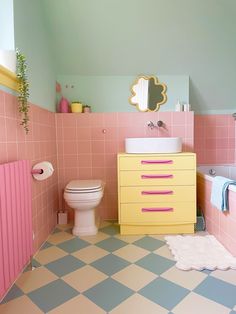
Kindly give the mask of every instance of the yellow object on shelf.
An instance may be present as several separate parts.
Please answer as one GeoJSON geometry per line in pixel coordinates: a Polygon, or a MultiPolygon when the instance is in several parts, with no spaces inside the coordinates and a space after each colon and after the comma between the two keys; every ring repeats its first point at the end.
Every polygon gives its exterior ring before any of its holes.
{"type": "Polygon", "coordinates": [[[81,103],[77,102],[73,102],[72,104],[71,102],[71,109],[72,113],[81,113],[83,108],[83,105],[81,103]]]}

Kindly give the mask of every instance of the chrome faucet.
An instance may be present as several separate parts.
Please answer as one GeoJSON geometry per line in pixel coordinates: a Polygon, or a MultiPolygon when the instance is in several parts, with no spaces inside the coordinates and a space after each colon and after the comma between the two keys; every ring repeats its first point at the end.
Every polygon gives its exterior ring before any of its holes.
{"type": "Polygon", "coordinates": [[[157,120],[157,125],[155,125],[152,121],[148,121],[147,124],[148,127],[152,130],[154,128],[162,127],[165,128],[165,125],[163,121],[159,120],[158,122],[157,120]]]}
{"type": "Polygon", "coordinates": [[[157,126],[160,127],[164,127],[164,122],[160,120],[158,121],[157,122],[157,126]]]}
{"type": "Polygon", "coordinates": [[[155,126],[153,122],[152,121],[148,121],[147,124],[148,127],[152,130],[155,126]]]}

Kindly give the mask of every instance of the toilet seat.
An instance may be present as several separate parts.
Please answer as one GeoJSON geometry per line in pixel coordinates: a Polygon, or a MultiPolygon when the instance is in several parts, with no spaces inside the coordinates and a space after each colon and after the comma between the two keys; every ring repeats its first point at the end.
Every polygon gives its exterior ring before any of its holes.
{"type": "Polygon", "coordinates": [[[73,180],[69,182],[65,188],[65,192],[68,193],[74,194],[87,193],[93,193],[101,191],[103,189],[103,185],[101,180],[73,180]]]}

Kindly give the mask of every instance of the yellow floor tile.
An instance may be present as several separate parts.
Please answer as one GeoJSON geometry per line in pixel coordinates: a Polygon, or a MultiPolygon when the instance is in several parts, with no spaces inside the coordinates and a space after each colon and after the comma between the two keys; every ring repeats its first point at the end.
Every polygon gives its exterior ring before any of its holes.
{"type": "Polygon", "coordinates": [[[56,260],[65,256],[68,255],[66,252],[59,248],[54,246],[53,246],[51,247],[50,247],[41,251],[39,251],[38,255],[37,253],[34,259],[39,262],[39,263],[43,265],[56,260]]]}
{"type": "Polygon", "coordinates": [[[230,312],[229,308],[226,307],[208,299],[201,296],[193,292],[192,292],[184,298],[172,311],[175,314],[181,314],[186,313],[197,314],[201,313],[214,314],[229,314],[230,312]]]}
{"type": "Polygon", "coordinates": [[[82,295],[80,295],[68,301],[62,305],[56,308],[49,312],[47,313],[50,314],[66,314],[64,313],[73,314],[105,314],[106,312],[99,307],[88,299],[82,295]]]}
{"type": "Polygon", "coordinates": [[[115,237],[128,243],[132,243],[142,238],[144,236],[142,235],[124,235],[118,234],[116,235],[115,236],[115,237]]]}
{"type": "Polygon", "coordinates": [[[78,291],[82,292],[88,289],[102,281],[109,277],[108,276],[92,267],[88,265],[85,266],[67,275],[62,277],[63,280],[78,291]]]}
{"type": "Polygon", "coordinates": [[[154,253],[164,257],[170,259],[174,261],[175,260],[174,257],[168,247],[166,246],[167,245],[163,246],[153,252],[154,253]]]}
{"type": "Polygon", "coordinates": [[[93,245],[86,247],[70,255],[76,256],[75,257],[86,263],[91,263],[96,260],[105,256],[109,254],[110,253],[105,250],[93,245]]]}
{"type": "Polygon", "coordinates": [[[184,271],[177,269],[174,265],[173,267],[166,271],[167,272],[162,273],[161,277],[162,277],[179,285],[187,289],[191,290],[193,289],[201,283],[207,276],[205,273],[193,270],[188,271],[184,271]]]}
{"type": "Polygon", "coordinates": [[[66,224],[56,225],[56,228],[61,230],[65,230],[73,227],[73,222],[66,224]]]}
{"type": "Polygon", "coordinates": [[[236,285],[236,270],[229,269],[229,270],[224,271],[220,270],[216,270],[211,273],[210,275],[214,277],[222,280],[234,285],[236,285]]]}
{"type": "Polygon", "coordinates": [[[59,278],[54,274],[42,266],[37,268],[32,271],[28,271],[22,274],[18,280],[17,279],[16,284],[24,293],[28,293],[45,285],[59,278]]]}
{"type": "Polygon", "coordinates": [[[170,312],[169,311],[142,296],[138,294],[134,294],[110,312],[108,313],[115,314],[145,314],[143,313],[152,314],[167,314],[170,312]]]}
{"type": "Polygon", "coordinates": [[[146,270],[136,265],[133,264],[120,271],[113,275],[112,278],[121,283],[125,285],[136,292],[145,286],[150,282],[153,280],[158,277],[158,276],[153,273],[146,270]]]}
{"type": "Polygon", "coordinates": [[[50,235],[48,239],[47,238],[47,242],[52,243],[50,244],[56,245],[58,244],[74,238],[76,237],[71,234],[67,232],[59,232],[51,235],[50,235]]]}
{"type": "Polygon", "coordinates": [[[80,238],[92,244],[95,244],[110,237],[110,236],[102,232],[98,232],[96,235],[92,236],[80,236],[80,238]]]}
{"type": "Polygon", "coordinates": [[[15,299],[5,304],[0,305],[0,313],[3,314],[42,314],[43,312],[26,296],[22,296],[20,297],[15,299]]]}
{"type": "Polygon", "coordinates": [[[133,263],[145,256],[149,254],[150,252],[142,248],[135,246],[131,244],[129,244],[119,249],[112,253],[118,256],[133,263]]]}

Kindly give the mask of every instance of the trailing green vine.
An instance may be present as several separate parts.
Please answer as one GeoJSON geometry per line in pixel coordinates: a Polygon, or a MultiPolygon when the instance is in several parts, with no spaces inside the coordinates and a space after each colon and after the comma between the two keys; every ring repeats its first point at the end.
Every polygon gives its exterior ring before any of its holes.
{"type": "Polygon", "coordinates": [[[29,109],[29,105],[28,101],[29,95],[29,85],[27,77],[27,65],[25,56],[17,49],[16,52],[17,65],[16,69],[16,73],[18,80],[18,102],[19,108],[18,106],[19,111],[22,115],[22,119],[21,124],[25,130],[26,134],[29,132],[29,125],[28,127],[29,117],[28,113],[29,109]]]}

